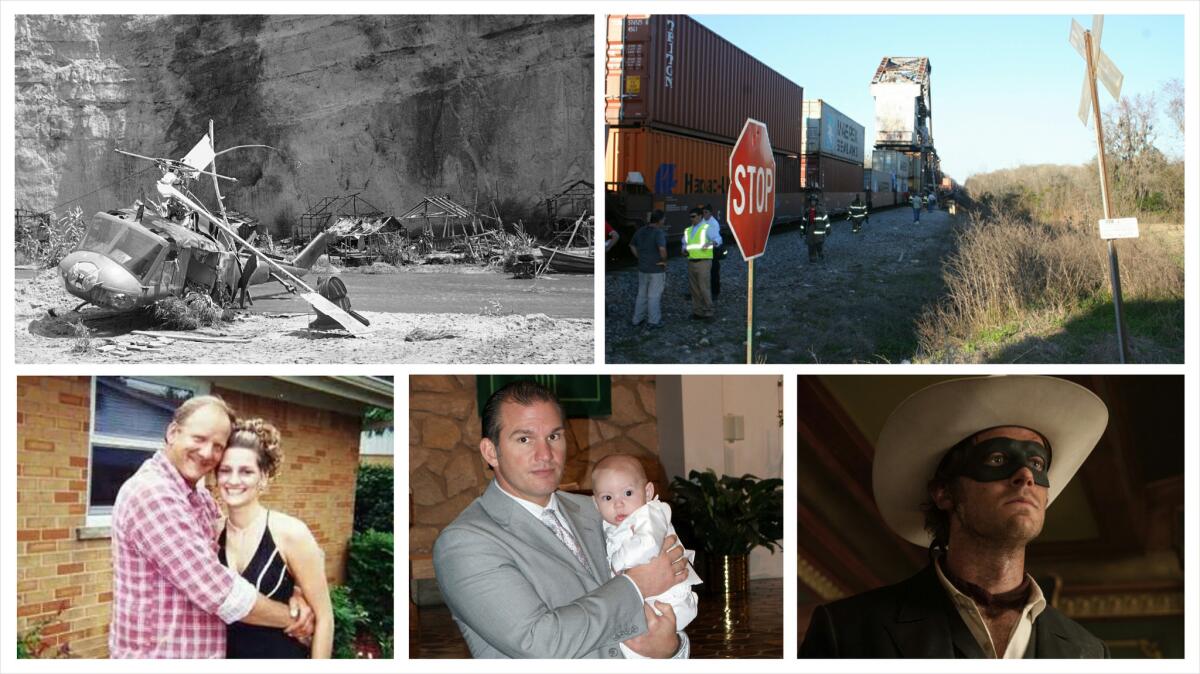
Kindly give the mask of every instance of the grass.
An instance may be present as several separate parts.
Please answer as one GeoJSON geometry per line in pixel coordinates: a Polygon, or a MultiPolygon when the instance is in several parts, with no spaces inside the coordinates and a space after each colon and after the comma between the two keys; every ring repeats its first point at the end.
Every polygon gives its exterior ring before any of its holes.
{"type": "MultiPolygon", "coordinates": [[[[1106,243],[1097,238],[1093,227],[1077,222],[1046,223],[1018,214],[1009,197],[984,200],[1008,205],[1002,210],[984,206],[957,236],[957,249],[942,267],[947,292],[938,303],[927,307],[917,322],[918,360],[935,362],[1118,362],[1106,243]]],[[[1133,362],[1183,362],[1183,284],[1182,241],[1176,225],[1145,228],[1142,238],[1118,242],[1125,311],[1133,362]]]]}
{"type": "Polygon", "coordinates": [[[72,343],[71,352],[77,354],[87,354],[92,352],[94,348],[91,337],[92,332],[88,327],[83,324],[82,319],[70,324],[70,328],[73,330],[74,338],[72,343]]]}

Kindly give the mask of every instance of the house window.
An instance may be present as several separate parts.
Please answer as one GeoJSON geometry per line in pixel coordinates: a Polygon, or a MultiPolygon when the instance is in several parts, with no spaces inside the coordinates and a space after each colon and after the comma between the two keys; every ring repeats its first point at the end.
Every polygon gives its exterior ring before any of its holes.
{"type": "Polygon", "coordinates": [[[88,501],[88,526],[108,526],[112,508],[121,485],[137,471],[141,464],[163,445],[165,431],[177,407],[192,396],[208,393],[208,386],[204,382],[173,379],[119,377],[95,377],[93,381],[93,400],[88,501]]]}

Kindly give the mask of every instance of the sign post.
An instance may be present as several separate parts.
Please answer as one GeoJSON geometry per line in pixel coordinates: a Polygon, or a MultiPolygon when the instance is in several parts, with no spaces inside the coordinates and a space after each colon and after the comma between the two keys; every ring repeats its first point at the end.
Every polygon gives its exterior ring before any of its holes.
{"type": "Polygon", "coordinates": [[[746,363],[752,365],[754,259],[764,254],[775,211],[775,164],[766,124],[753,119],[747,119],[730,156],[730,186],[727,198],[727,218],[744,260],[748,263],[747,288],[746,363]]]}
{"type": "MultiPolygon", "coordinates": [[[[1097,75],[1112,96],[1119,101],[1123,75],[1099,46],[1103,25],[1103,15],[1094,15],[1092,31],[1085,30],[1073,19],[1069,41],[1086,62],[1086,72],[1079,110],[1079,117],[1086,127],[1090,109],[1095,119],[1095,130],[1098,164],[1104,221],[1112,221],[1111,196],[1109,190],[1104,142],[1096,81],[1097,75]]],[[[1110,277],[1117,331],[1119,362],[1123,364],[1129,362],[1129,348],[1127,331],[1124,318],[1118,256],[1113,237],[1104,236],[1102,231],[1102,237],[1107,239],[1110,270],[1110,277]]]]}

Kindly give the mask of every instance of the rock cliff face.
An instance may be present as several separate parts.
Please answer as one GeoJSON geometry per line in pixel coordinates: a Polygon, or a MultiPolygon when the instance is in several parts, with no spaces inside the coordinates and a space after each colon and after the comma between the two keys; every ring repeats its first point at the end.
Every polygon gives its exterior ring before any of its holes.
{"type": "Polygon", "coordinates": [[[468,206],[509,199],[527,206],[577,179],[593,179],[593,22],[590,16],[18,16],[16,22],[16,205],[42,211],[71,199],[87,213],[128,204],[142,192],[152,196],[157,173],[151,164],[114,154],[114,147],[149,156],[183,157],[214,121],[217,149],[254,143],[276,146],[283,154],[257,149],[236,150],[217,159],[217,172],[238,178],[239,183],[221,185],[230,207],[251,214],[278,231],[295,224],[303,212],[322,197],[354,192],[388,213],[406,210],[427,194],[446,194],[468,206]]]}

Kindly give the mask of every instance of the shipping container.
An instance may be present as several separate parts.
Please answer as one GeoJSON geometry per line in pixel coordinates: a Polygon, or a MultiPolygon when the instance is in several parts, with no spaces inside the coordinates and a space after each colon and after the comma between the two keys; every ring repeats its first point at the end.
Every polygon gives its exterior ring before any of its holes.
{"type": "MultiPolygon", "coordinates": [[[[644,219],[644,214],[637,212],[659,207],[665,211],[668,231],[672,237],[688,225],[687,209],[709,203],[713,204],[724,224],[725,197],[729,182],[728,174],[732,143],[721,143],[644,128],[609,128],[605,146],[606,207],[610,213],[625,213],[609,222],[619,229],[630,227],[631,221],[644,219]],[[621,201],[627,197],[615,183],[627,182],[630,172],[639,172],[652,196],[649,207],[627,206],[621,201]]],[[[800,185],[800,162],[797,156],[776,153],[776,223],[788,222],[799,218],[803,201],[800,185]]]]}
{"type": "Polygon", "coordinates": [[[909,185],[911,166],[910,158],[899,151],[875,149],[872,155],[872,176],[874,192],[909,192],[909,185]]]}
{"type": "Polygon", "coordinates": [[[819,188],[826,192],[854,192],[861,189],[863,178],[863,168],[861,164],[846,161],[826,155],[809,154],[800,156],[802,188],[819,188]]]}
{"type": "Polygon", "coordinates": [[[837,110],[821,99],[803,101],[804,119],[802,130],[802,155],[820,154],[827,155],[858,164],[864,164],[865,130],[863,126],[837,110]]]}
{"type": "MultiPolygon", "coordinates": [[[[725,195],[729,184],[729,160],[733,147],[732,143],[721,143],[645,128],[609,128],[605,151],[606,182],[625,182],[630,172],[640,172],[646,185],[657,196],[691,194],[725,195]]],[[[800,168],[798,157],[776,153],[776,193],[800,192],[800,168]]]]}
{"type": "Polygon", "coordinates": [[[773,150],[795,155],[801,151],[802,88],[686,15],[612,15],[608,16],[605,93],[605,121],[608,126],[643,126],[730,143],[735,142],[748,117],[766,123],[773,150]]]}
{"type": "Polygon", "coordinates": [[[861,195],[863,191],[864,170],[861,164],[849,162],[826,155],[809,154],[800,156],[802,185],[807,188],[817,188],[821,189],[826,209],[832,214],[844,213],[856,195],[861,195]]]}

